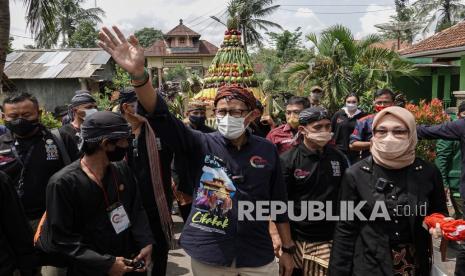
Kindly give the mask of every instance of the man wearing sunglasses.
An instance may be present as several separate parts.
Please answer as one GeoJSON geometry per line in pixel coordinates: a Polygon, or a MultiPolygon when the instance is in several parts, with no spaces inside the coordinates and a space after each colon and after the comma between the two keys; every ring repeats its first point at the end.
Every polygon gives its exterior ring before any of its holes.
{"type": "MultiPolygon", "coordinates": [[[[169,112],[167,104],[153,89],[147,70],[144,66],[144,49],[133,35],[127,40],[117,27],[113,27],[114,33],[105,27],[99,34],[99,45],[110,54],[117,63],[130,74],[140,104],[138,107],[158,137],[178,154],[185,156],[191,165],[188,169],[195,180],[195,197],[190,215],[184,227],[180,240],[181,247],[191,256],[193,275],[278,275],[271,239],[268,230],[268,220],[255,221],[246,219],[239,219],[239,205],[241,201],[254,204],[258,201],[287,201],[286,189],[282,180],[282,174],[278,154],[274,146],[262,138],[249,134],[246,130],[247,126],[257,117],[256,100],[248,89],[234,86],[220,88],[214,102],[218,131],[207,134],[191,130],[169,112]]],[[[296,248],[291,239],[287,214],[277,215],[275,220],[282,241],[284,254],[280,258],[281,275],[290,276],[293,269],[292,255],[296,248]]]]}

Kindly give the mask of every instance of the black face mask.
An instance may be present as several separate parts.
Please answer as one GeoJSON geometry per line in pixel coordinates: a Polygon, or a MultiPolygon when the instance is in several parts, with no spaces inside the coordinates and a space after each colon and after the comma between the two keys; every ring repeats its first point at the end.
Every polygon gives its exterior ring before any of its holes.
{"type": "Polygon", "coordinates": [[[200,116],[195,116],[191,115],[190,117],[189,115],[189,121],[196,126],[203,126],[205,123],[206,117],[200,116]]]}
{"type": "Polygon", "coordinates": [[[112,151],[106,151],[106,153],[107,157],[110,162],[116,162],[120,161],[125,157],[127,150],[127,148],[125,147],[120,147],[115,145],[115,149],[112,151]]]}
{"type": "Polygon", "coordinates": [[[9,121],[5,121],[5,126],[13,133],[17,135],[22,137],[27,136],[36,129],[39,125],[38,119],[34,120],[28,120],[23,118],[19,118],[9,121]]]}

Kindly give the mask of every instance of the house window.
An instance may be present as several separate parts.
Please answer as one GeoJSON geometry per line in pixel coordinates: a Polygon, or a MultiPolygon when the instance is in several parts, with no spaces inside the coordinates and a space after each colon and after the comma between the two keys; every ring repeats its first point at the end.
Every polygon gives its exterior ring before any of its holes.
{"type": "Polygon", "coordinates": [[[185,45],[186,43],[186,39],[184,38],[179,38],[179,44],[181,45],[185,45]]]}

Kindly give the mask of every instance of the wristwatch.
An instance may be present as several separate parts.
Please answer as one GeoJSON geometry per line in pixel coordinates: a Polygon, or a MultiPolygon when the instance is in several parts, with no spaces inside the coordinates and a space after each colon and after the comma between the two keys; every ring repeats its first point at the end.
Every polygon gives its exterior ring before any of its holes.
{"type": "Polygon", "coordinates": [[[293,246],[287,247],[282,246],[281,249],[283,253],[286,253],[291,255],[295,254],[296,250],[296,246],[295,245],[291,245],[293,246]]]}

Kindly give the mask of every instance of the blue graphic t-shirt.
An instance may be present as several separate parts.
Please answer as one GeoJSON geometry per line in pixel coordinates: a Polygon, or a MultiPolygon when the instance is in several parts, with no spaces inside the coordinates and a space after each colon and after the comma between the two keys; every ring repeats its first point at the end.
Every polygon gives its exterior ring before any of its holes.
{"type": "MultiPolygon", "coordinates": [[[[185,224],[180,241],[182,247],[191,257],[203,263],[222,266],[231,266],[235,259],[237,267],[258,267],[270,263],[274,258],[273,248],[268,229],[269,221],[238,221],[238,201],[246,201],[253,204],[258,201],[268,201],[272,200],[287,201],[286,189],[282,176],[278,153],[274,145],[265,139],[254,135],[248,135],[246,144],[239,150],[217,132],[205,134],[188,128],[180,121],[170,114],[167,106],[162,98],[158,97],[157,105],[154,113],[146,115],[157,136],[170,146],[177,156],[186,158],[189,164],[189,175],[193,178],[195,183],[192,209],[189,217],[185,224]]],[[[287,222],[287,215],[277,216],[276,222],[287,222]]]]}

